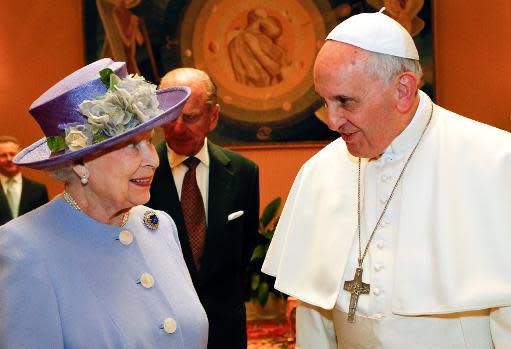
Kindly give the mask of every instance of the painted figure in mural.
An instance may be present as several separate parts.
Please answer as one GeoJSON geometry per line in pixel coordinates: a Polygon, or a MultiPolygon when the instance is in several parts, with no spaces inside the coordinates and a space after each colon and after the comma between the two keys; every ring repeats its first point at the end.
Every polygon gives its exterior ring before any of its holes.
{"type": "Polygon", "coordinates": [[[143,0],[97,0],[96,5],[105,33],[105,38],[102,50],[102,57],[110,57],[116,60],[125,61],[129,72],[140,74],[141,72],[137,60],[139,48],[144,47],[154,80],[159,80],[159,75],[157,70],[156,63],[147,29],[143,18],[134,14],[132,9],[142,5],[143,0]]]}
{"type": "Polygon", "coordinates": [[[281,23],[275,18],[268,15],[266,11],[262,9],[253,9],[247,13],[247,24],[229,43],[229,54],[236,81],[249,86],[262,87],[270,86],[283,81],[282,68],[291,64],[285,49],[278,44],[277,40],[281,36],[283,31],[281,23]]]}
{"type": "Polygon", "coordinates": [[[112,18],[118,30],[118,33],[125,50],[127,67],[129,72],[141,74],[137,64],[136,55],[136,48],[144,43],[144,38],[141,29],[141,19],[130,12],[128,8],[129,2],[128,0],[121,0],[114,8],[112,14],[112,18]]]}

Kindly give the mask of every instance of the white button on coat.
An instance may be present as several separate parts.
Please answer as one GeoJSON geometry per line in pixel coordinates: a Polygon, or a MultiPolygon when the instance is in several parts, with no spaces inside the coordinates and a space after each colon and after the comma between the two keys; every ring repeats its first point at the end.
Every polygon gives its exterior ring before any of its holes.
{"type": "Polygon", "coordinates": [[[143,273],[140,278],[139,281],[139,282],[143,287],[148,289],[153,287],[154,285],[154,279],[152,275],[148,273],[143,273]]]}
{"type": "Polygon", "coordinates": [[[118,238],[121,243],[122,244],[126,246],[131,244],[133,241],[133,236],[128,230],[124,230],[120,232],[118,238]]]}
{"type": "Polygon", "coordinates": [[[163,322],[163,329],[166,333],[171,334],[175,332],[177,328],[177,324],[175,320],[172,318],[165,318],[163,322]]]}
{"type": "Polygon", "coordinates": [[[379,296],[381,294],[381,290],[379,288],[375,288],[373,289],[373,293],[375,296],[379,296]]]}
{"type": "Polygon", "coordinates": [[[376,245],[379,250],[380,248],[380,250],[384,248],[384,243],[380,241],[378,241],[376,245]]]}

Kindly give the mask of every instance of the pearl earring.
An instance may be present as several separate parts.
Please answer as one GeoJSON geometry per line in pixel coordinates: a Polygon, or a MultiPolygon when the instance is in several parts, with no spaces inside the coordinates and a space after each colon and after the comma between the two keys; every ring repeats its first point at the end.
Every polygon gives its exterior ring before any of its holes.
{"type": "Polygon", "coordinates": [[[80,180],[83,186],[84,185],[88,184],[88,176],[84,174],[84,175],[81,176],[80,180]]]}

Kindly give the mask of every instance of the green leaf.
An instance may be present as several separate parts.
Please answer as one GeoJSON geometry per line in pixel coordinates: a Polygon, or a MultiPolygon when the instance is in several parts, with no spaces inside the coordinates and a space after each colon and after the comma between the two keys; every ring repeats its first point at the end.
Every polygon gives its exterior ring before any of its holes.
{"type": "Polygon", "coordinates": [[[256,291],[259,286],[260,276],[258,275],[253,275],[251,279],[251,289],[252,291],[256,291]]]}
{"type": "Polygon", "coordinates": [[[65,137],[63,136],[50,136],[46,138],[48,147],[52,152],[58,152],[64,150],[66,146],[65,141],[65,137]]]}
{"type": "Polygon", "coordinates": [[[263,281],[259,286],[257,297],[257,299],[261,306],[264,307],[266,304],[268,300],[269,294],[269,286],[267,282],[263,281]]]}
{"type": "Polygon", "coordinates": [[[272,201],[266,206],[260,219],[260,222],[263,227],[266,227],[275,217],[281,205],[281,201],[282,201],[280,197],[278,197],[272,201]]]}
{"type": "Polygon", "coordinates": [[[120,82],[123,80],[114,73],[110,75],[110,80],[109,89],[111,89],[115,86],[120,82]]]}
{"type": "Polygon", "coordinates": [[[263,233],[262,236],[267,239],[270,240],[272,239],[274,234],[274,230],[271,230],[271,231],[263,233]]]}
{"type": "Polygon", "coordinates": [[[92,143],[95,144],[99,143],[109,138],[109,137],[105,135],[100,133],[93,136],[93,140],[92,143]]]}
{"type": "Polygon", "coordinates": [[[252,254],[251,258],[251,262],[255,260],[264,258],[266,254],[266,250],[264,245],[260,245],[256,246],[252,254]]]}
{"type": "Polygon", "coordinates": [[[100,78],[104,85],[108,88],[110,88],[110,84],[111,80],[110,76],[113,74],[115,75],[112,69],[108,68],[104,68],[106,69],[103,69],[99,72],[100,78]]]}

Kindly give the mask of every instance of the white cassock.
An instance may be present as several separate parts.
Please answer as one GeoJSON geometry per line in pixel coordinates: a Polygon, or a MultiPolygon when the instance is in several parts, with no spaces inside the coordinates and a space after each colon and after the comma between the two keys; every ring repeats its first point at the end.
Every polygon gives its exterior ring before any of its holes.
{"type": "Polygon", "coordinates": [[[297,347],[301,349],[316,348],[369,349],[462,349],[511,348],[511,202],[511,134],[457,115],[433,104],[427,95],[419,90],[420,104],[412,121],[377,160],[362,159],[362,184],[361,233],[363,250],[387,199],[407,159],[431,116],[431,122],[405,172],[380,226],[375,234],[364,262],[363,282],[371,284],[370,294],[360,296],[354,325],[346,321],[350,296],[342,287],[345,281],[353,279],[358,255],[357,216],[357,175],[358,159],[349,154],[342,139],[334,141],[313,157],[302,167],[292,187],[262,269],[265,273],[276,276],[275,288],[306,303],[297,310],[297,347]]]}

